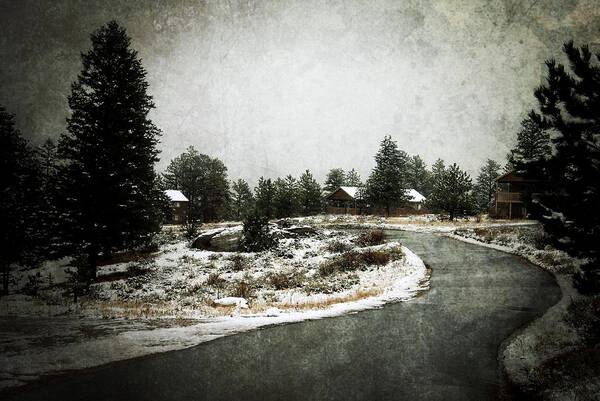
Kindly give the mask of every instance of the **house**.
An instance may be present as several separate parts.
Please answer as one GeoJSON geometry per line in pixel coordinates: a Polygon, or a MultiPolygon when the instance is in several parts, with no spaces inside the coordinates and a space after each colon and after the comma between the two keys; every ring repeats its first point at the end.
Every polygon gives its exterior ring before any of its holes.
{"type": "MultiPolygon", "coordinates": [[[[361,202],[361,187],[342,186],[326,196],[327,206],[327,213],[332,214],[384,214],[382,210],[372,207],[361,202]]],[[[402,215],[423,212],[423,205],[426,198],[416,190],[412,189],[405,190],[410,208],[394,208],[390,211],[390,215],[402,215]]]]}
{"type": "Polygon", "coordinates": [[[527,211],[524,202],[524,197],[532,194],[537,185],[538,181],[526,178],[514,171],[510,171],[496,178],[496,190],[493,204],[490,211],[490,215],[496,218],[512,219],[527,218],[527,211]]]}
{"type": "Polygon", "coordinates": [[[189,201],[181,191],[177,190],[165,190],[165,194],[169,199],[171,203],[171,214],[170,218],[167,222],[171,224],[182,224],[186,221],[187,217],[188,207],[189,201]]]}

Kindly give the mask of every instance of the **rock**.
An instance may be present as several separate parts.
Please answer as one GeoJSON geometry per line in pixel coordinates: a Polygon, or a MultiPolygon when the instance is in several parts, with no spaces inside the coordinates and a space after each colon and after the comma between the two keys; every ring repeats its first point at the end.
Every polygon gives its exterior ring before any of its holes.
{"type": "Polygon", "coordinates": [[[246,300],[244,298],[238,297],[226,297],[218,299],[217,299],[213,301],[213,303],[219,306],[235,306],[244,309],[248,308],[248,304],[246,300]]]}
{"type": "Polygon", "coordinates": [[[201,233],[190,245],[194,248],[218,252],[235,252],[239,250],[239,244],[242,233],[242,226],[235,226],[233,227],[216,229],[201,233]]]}

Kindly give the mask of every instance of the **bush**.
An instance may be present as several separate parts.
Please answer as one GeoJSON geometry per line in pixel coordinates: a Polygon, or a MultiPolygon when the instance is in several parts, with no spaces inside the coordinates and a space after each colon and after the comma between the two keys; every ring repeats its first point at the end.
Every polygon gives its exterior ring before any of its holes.
{"type": "Polygon", "coordinates": [[[234,271],[241,271],[245,270],[250,267],[250,263],[249,258],[237,254],[232,256],[228,259],[232,262],[231,265],[231,270],[234,271]]]}
{"type": "Polygon", "coordinates": [[[277,245],[277,239],[270,233],[268,218],[254,213],[246,217],[243,223],[243,230],[240,245],[242,250],[249,252],[259,252],[271,249],[277,245]]]}
{"type": "Polygon", "coordinates": [[[402,260],[405,256],[403,251],[401,247],[397,246],[392,248],[388,249],[389,256],[392,261],[402,260]]]}
{"type": "Polygon", "coordinates": [[[376,265],[380,266],[385,265],[390,261],[390,256],[387,252],[381,251],[373,251],[369,250],[361,254],[362,260],[365,265],[376,265]]]}
{"type": "Polygon", "coordinates": [[[581,336],[589,343],[597,343],[600,339],[600,296],[590,297],[574,301],[568,306],[568,314],[565,319],[569,325],[576,329],[581,336]]]}
{"type": "Polygon", "coordinates": [[[302,279],[301,275],[297,272],[293,272],[287,273],[280,272],[278,273],[273,273],[269,276],[268,281],[273,288],[277,290],[282,290],[286,289],[299,287],[302,283],[302,279]]]}
{"type": "Polygon", "coordinates": [[[27,282],[24,286],[22,290],[23,293],[27,295],[33,296],[37,296],[40,288],[40,274],[38,271],[38,273],[31,275],[28,276],[28,280],[27,282]]]}
{"type": "Polygon", "coordinates": [[[230,296],[243,298],[247,300],[254,297],[254,289],[247,277],[246,279],[236,281],[233,285],[230,292],[230,296]]]}
{"type": "Polygon", "coordinates": [[[200,232],[200,226],[195,220],[189,219],[184,226],[184,237],[189,240],[192,240],[198,236],[200,232]]]}
{"type": "Polygon", "coordinates": [[[364,247],[378,245],[385,243],[386,236],[383,230],[371,230],[360,233],[356,241],[359,246],[364,247]]]}
{"type": "Polygon", "coordinates": [[[326,249],[328,252],[335,253],[342,253],[350,250],[351,246],[348,244],[341,241],[333,241],[328,244],[327,243],[326,249]]]}

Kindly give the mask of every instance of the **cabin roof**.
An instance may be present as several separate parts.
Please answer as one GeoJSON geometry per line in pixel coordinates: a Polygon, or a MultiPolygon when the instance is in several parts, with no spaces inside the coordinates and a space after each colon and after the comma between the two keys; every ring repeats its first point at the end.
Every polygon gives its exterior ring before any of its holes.
{"type": "MultiPolygon", "coordinates": [[[[336,190],[329,194],[328,198],[330,198],[341,190],[348,196],[353,199],[356,199],[357,194],[360,188],[360,187],[345,186],[341,186],[336,190]]],[[[414,202],[416,203],[425,201],[427,199],[423,195],[414,189],[406,189],[405,192],[408,198],[408,202],[414,202]]]]}
{"type": "Polygon", "coordinates": [[[514,170],[510,170],[512,171],[507,172],[496,178],[497,183],[498,182],[533,182],[536,180],[529,179],[520,174],[514,170]]]}
{"type": "Polygon", "coordinates": [[[187,202],[188,200],[182,192],[178,190],[165,190],[164,192],[169,199],[174,202],[187,202]]]}

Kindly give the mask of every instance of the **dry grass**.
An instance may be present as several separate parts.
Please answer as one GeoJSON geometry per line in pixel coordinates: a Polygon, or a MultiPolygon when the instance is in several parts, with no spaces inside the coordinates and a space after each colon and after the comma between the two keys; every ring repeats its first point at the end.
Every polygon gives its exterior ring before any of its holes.
{"type": "Polygon", "coordinates": [[[384,244],[386,240],[386,236],[383,230],[377,229],[375,230],[370,230],[360,233],[356,241],[357,244],[362,247],[372,246],[384,244]]]}
{"type": "Polygon", "coordinates": [[[380,295],[383,293],[383,289],[379,288],[371,288],[369,289],[362,289],[350,294],[328,297],[322,300],[310,301],[296,304],[284,303],[277,303],[273,305],[284,310],[289,309],[296,310],[323,309],[336,304],[356,301],[367,298],[380,295]]]}

